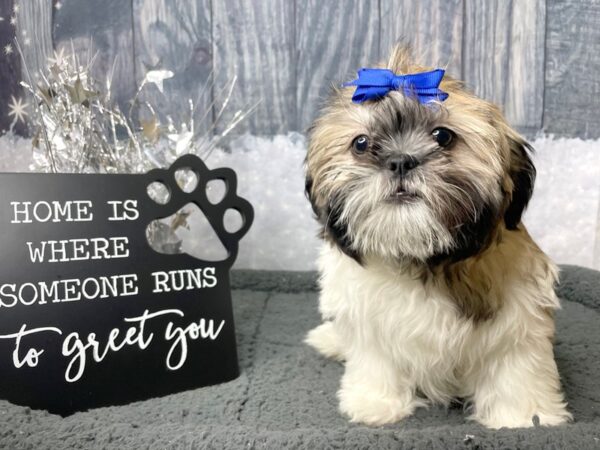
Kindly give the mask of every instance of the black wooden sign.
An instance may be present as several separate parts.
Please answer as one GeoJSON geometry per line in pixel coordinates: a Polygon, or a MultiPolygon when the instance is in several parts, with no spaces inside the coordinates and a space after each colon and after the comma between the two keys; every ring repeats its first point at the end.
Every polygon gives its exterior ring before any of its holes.
{"type": "Polygon", "coordinates": [[[189,155],[179,158],[168,170],[155,170],[143,175],[93,174],[0,174],[0,250],[3,260],[0,266],[0,397],[15,403],[62,414],[104,405],[121,404],[233,379],[239,375],[230,293],[229,270],[237,254],[238,242],[250,227],[253,217],[252,205],[236,195],[236,175],[230,168],[209,170],[199,158],[189,155]],[[190,202],[196,204],[205,215],[228,253],[226,260],[215,262],[202,261],[186,254],[165,255],[154,252],[146,239],[146,228],[153,220],[170,216],[190,202]],[[186,168],[195,172],[199,181],[192,193],[182,192],[175,180],[175,171],[186,168]],[[206,184],[215,178],[226,182],[226,196],[217,204],[211,203],[206,194],[206,184]],[[149,198],[147,187],[153,182],[162,182],[170,192],[170,200],[163,206],[149,198]],[[227,209],[238,210],[243,220],[242,228],[232,233],[226,230],[223,220],[227,209]]]}

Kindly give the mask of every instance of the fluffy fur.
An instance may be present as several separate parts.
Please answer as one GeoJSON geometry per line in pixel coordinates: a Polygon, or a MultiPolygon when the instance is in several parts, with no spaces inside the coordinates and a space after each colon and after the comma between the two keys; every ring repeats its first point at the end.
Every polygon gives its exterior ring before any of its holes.
{"type": "MultiPolygon", "coordinates": [[[[536,415],[541,425],[556,425],[569,420],[553,355],[554,310],[560,307],[554,289],[558,269],[534,243],[520,220],[531,195],[535,173],[527,143],[507,124],[498,108],[466,91],[458,81],[446,76],[439,88],[451,94],[445,102],[424,105],[397,90],[378,100],[355,105],[351,101],[353,88],[337,89],[312,128],[307,159],[307,195],[323,228],[324,246],[320,258],[321,286],[320,309],[324,322],[308,334],[307,342],[323,354],[346,363],[339,393],[340,410],[354,421],[377,425],[398,421],[429,401],[447,404],[455,397],[467,400],[474,419],[491,428],[532,426],[536,415]],[[389,161],[407,154],[419,164],[402,175],[389,170],[389,161]],[[440,147],[430,133],[439,126],[449,129],[456,135],[450,147],[440,147]],[[362,134],[369,138],[369,149],[361,154],[353,150],[354,139],[362,134]]],[[[412,62],[407,50],[397,47],[385,66],[398,73],[412,73],[429,70],[412,62]]]]}

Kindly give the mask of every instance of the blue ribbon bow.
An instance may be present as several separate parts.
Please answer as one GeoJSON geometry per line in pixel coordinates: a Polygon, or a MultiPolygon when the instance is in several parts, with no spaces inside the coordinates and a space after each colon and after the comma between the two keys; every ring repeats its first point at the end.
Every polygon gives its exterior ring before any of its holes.
{"type": "Polygon", "coordinates": [[[448,98],[448,94],[438,88],[444,75],[445,71],[441,69],[437,69],[432,71],[405,75],[396,75],[391,70],[383,69],[362,68],[358,72],[358,78],[350,82],[344,83],[343,87],[352,86],[357,86],[352,99],[353,103],[361,103],[368,100],[376,100],[381,98],[388,94],[391,90],[398,90],[402,89],[407,96],[415,95],[419,102],[423,104],[436,100],[443,101],[448,98]]]}

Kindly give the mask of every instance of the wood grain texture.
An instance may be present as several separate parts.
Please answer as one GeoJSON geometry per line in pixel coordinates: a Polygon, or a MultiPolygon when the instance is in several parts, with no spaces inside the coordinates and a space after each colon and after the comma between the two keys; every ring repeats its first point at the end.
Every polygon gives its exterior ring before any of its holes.
{"type": "Polygon", "coordinates": [[[133,22],[135,53],[135,72],[138,86],[149,68],[163,68],[175,72],[173,78],[164,81],[164,95],[155,86],[149,85],[144,88],[142,98],[155,106],[162,117],[168,114],[183,119],[189,117],[188,99],[192,99],[197,106],[195,117],[199,120],[208,112],[203,122],[198,124],[201,131],[210,128],[213,115],[211,110],[212,90],[210,85],[212,70],[211,26],[211,0],[178,0],[166,2],[162,0],[133,0],[133,22]]]}
{"type": "MultiPolygon", "coordinates": [[[[417,58],[431,66],[448,66],[448,73],[462,77],[478,94],[503,106],[508,120],[519,129],[534,132],[542,127],[551,134],[600,138],[600,100],[600,78],[600,0],[346,0],[342,2],[320,2],[316,0],[178,0],[167,2],[159,0],[61,0],[62,8],[53,9],[51,0],[20,0],[17,25],[23,48],[28,67],[34,72],[44,65],[53,48],[74,47],[83,62],[87,57],[91,37],[97,56],[93,72],[104,79],[116,59],[113,93],[125,109],[148,67],[158,65],[175,71],[175,78],[166,81],[164,97],[152,86],[147,97],[165,114],[187,109],[187,97],[194,98],[200,86],[214,75],[214,84],[198,108],[209,108],[213,118],[220,109],[226,94],[219,92],[237,75],[237,84],[221,123],[221,131],[236,113],[260,102],[256,111],[236,129],[236,133],[274,134],[291,130],[306,131],[329,87],[354,75],[354,69],[386,56],[392,45],[400,39],[413,45],[417,58]]],[[[21,76],[7,75],[19,70],[14,55],[2,55],[4,63],[0,69],[1,115],[21,76]]],[[[12,31],[9,24],[14,0],[1,0],[0,40],[7,40],[12,31]]],[[[0,116],[0,130],[7,121],[0,116]]]]}
{"type": "Polygon", "coordinates": [[[19,42],[22,49],[26,65],[33,78],[37,78],[39,71],[47,69],[47,58],[52,55],[53,48],[52,37],[52,21],[53,7],[51,1],[33,1],[18,1],[19,9],[17,16],[17,29],[19,42]]]}
{"type": "Polygon", "coordinates": [[[258,103],[257,110],[235,129],[237,133],[248,130],[262,134],[271,134],[285,132],[292,128],[296,115],[296,105],[294,51],[294,2],[289,0],[219,0],[213,2],[213,55],[215,86],[215,106],[218,111],[223,103],[223,97],[218,95],[218,91],[232,81],[233,77],[237,75],[237,81],[232,98],[221,122],[221,130],[224,123],[229,122],[237,111],[243,111],[258,103]]]}
{"type": "Polygon", "coordinates": [[[384,59],[394,44],[400,41],[410,44],[414,50],[414,54],[417,60],[425,65],[446,68],[449,74],[460,78],[462,70],[463,0],[428,0],[424,1],[406,0],[380,0],[381,29],[380,52],[384,59]]]}
{"type": "Polygon", "coordinates": [[[506,84],[508,76],[508,62],[510,50],[510,29],[512,21],[512,0],[492,0],[486,3],[486,7],[482,7],[481,2],[476,0],[465,0],[465,7],[464,30],[465,39],[463,47],[463,78],[469,87],[478,95],[500,105],[504,105],[506,96],[506,84]]]}
{"type": "Polygon", "coordinates": [[[134,53],[132,23],[132,6],[130,1],[118,0],[104,0],[100,2],[93,0],[63,0],[61,8],[55,11],[53,25],[53,35],[55,48],[59,50],[65,46],[65,53],[69,55],[72,45],[81,63],[84,64],[97,53],[92,69],[93,76],[103,83],[115,67],[111,91],[114,98],[118,99],[122,109],[126,109],[129,101],[135,93],[134,53]]]}
{"type": "Polygon", "coordinates": [[[543,106],[544,48],[543,44],[545,32],[545,0],[491,0],[484,3],[477,0],[465,0],[463,59],[463,76],[467,86],[474,90],[478,95],[503,107],[508,121],[518,128],[527,129],[540,128],[543,106]]]}
{"type": "MultiPolygon", "coordinates": [[[[24,94],[23,90],[19,84],[21,80],[21,62],[20,57],[14,49],[14,40],[16,28],[10,23],[10,19],[13,14],[14,0],[0,0],[0,36],[0,135],[9,131],[14,120],[14,117],[8,115],[10,111],[9,104],[11,104],[13,97],[17,99],[22,98],[24,94]],[[10,51],[6,50],[6,45],[10,45],[10,51]]],[[[26,134],[27,128],[22,122],[16,122],[12,128],[12,132],[22,135],[26,134]]]]}
{"type": "Polygon", "coordinates": [[[360,67],[377,63],[379,58],[379,12],[374,2],[367,0],[344,0],[342,8],[338,3],[315,0],[297,1],[295,50],[297,84],[296,93],[297,117],[294,129],[304,132],[315,117],[318,109],[333,84],[337,85],[355,78],[356,72],[360,67]]]}
{"type": "Polygon", "coordinates": [[[600,2],[595,0],[549,0],[547,6],[546,67],[544,105],[545,103],[543,127],[547,132],[559,135],[586,138],[600,138],[600,56],[600,2]]]}
{"type": "Polygon", "coordinates": [[[510,31],[511,35],[511,42],[508,68],[509,74],[507,81],[504,109],[508,120],[522,130],[540,130],[542,123],[544,100],[544,82],[546,15],[546,0],[513,0],[512,22],[510,31]]]}

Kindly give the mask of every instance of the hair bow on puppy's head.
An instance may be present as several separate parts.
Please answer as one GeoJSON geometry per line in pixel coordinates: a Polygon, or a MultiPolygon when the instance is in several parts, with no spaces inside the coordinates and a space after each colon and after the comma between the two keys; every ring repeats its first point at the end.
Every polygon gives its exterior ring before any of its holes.
{"type": "Polygon", "coordinates": [[[376,100],[381,98],[388,94],[391,90],[403,90],[405,94],[409,96],[414,95],[420,103],[424,104],[436,100],[443,101],[448,98],[448,94],[438,88],[444,75],[445,71],[441,69],[437,69],[432,71],[403,75],[396,75],[391,70],[385,69],[362,68],[358,72],[358,78],[350,82],[344,83],[343,87],[356,86],[356,89],[352,98],[353,103],[360,103],[370,100],[376,100]]]}

